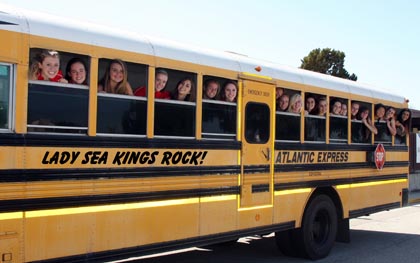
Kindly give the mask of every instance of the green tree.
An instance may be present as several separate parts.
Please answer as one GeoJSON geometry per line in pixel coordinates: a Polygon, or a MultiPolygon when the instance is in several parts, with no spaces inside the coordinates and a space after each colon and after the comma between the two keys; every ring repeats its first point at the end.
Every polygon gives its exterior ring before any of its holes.
{"type": "Polygon", "coordinates": [[[338,77],[352,80],[357,82],[357,76],[353,73],[350,75],[348,71],[344,67],[345,53],[341,51],[328,48],[322,49],[318,48],[313,50],[305,57],[301,60],[301,64],[300,68],[322,73],[338,77]]]}

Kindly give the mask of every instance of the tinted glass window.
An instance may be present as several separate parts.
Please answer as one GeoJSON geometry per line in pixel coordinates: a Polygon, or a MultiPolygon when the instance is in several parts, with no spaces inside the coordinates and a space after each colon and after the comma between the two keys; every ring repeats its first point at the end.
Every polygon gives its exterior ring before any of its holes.
{"type": "Polygon", "coordinates": [[[325,142],[326,121],[324,116],[306,116],[305,119],[305,141],[318,141],[325,142]]]}
{"type": "Polygon", "coordinates": [[[195,137],[195,103],[163,101],[155,100],[155,122],[154,131],[155,135],[166,136],[174,136],[195,137]]]}
{"type": "Polygon", "coordinates": [[[371,133],[369,129],[361,122],[363,121],[356,120],[352,120],[351,126],[352,132],[352,142],[355,143],[370,143],[371,141],[371,133]]]}
{"type": "Polygon", "coordinates": [[[88,122],[88,88],[78,85],[58,85],[57,83],[44,81],[34,81],[29,84],[28,95],[28,131],[47,132],[63,132],[78,133],[87,130],[88,122]]]}
{"type": "Polygon", "coordinates": [[[270,122],[270,111],[268,105],[264,104],[254,103],[248,103],[246,107],[245,118],[245,137],[248,142],[253,143],[265,143],[269,140],[270,122]]]}
{"type": "Polygon", "coordinates": [[[300,115],[286,112],[276,112],[276,140],[280,140],[299,141],[300,139],[300,115]]]}
{"type": "Polygon", "coordinates": [[[0,129],[5,129],[9,128],[9,109],[10,105],[9,101],[11,85],[11,67],[8,65],[4,65],[0,64],[0,129]]]}
{"type": "Polygon", "coordinates": [[[378,131],[378,133],[379,134],[375,135],[375,143],[391,143],[392,141],[392,136],[389,131],[387,125],[386,121],[375,121],[375,125],[378,131]]]}
{"type": "Polygon", "coordinates": [[[232,103],[213,101],[203,100],[202,117],[202,134],[203,138],[235,139],[236,135],[236,104],[232,103]]]}
{"type": "Polygon", "coordinates": [[[147,104],[145,98],[132,97],[123,95],[119,96],[118,95],[98,94],[97,126],[97,132],[100,133],[123,134],[144,135],[146,134],[147,104]]]}
{"type": "Polygon", "coordinates": [[[347,142],[347,137],[348,133],[347,126],[347,117],[341,116],[330,116],[330,142],[333,143],[343,143],[347,142]]]}

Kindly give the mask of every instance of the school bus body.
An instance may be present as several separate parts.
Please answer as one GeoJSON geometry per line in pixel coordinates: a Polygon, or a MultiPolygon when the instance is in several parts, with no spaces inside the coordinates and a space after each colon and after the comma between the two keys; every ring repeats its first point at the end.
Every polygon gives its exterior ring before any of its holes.
{"type": "MultiPolygon", "coordinates": [[[[275,102],[275,88],[279,86],[306,92],[314,92],[372,103],[383,102],[398,108],[407,107],[404,99],[384,93],[378,93],[360,85],[293,69],[283,69],[267,63],[229,54],[220,54],[205,50],[190,49],[174,44],[156,42],[152,45],[140,36],[121,33],[94,26],[69,25],[66,20],[54,21],[29,12],[21,16],[12,9],[1,6],[5,11],[1,16],[0,35],[1,40],[0,61],[13,70],[12,102],[9,126],[0,133],[0,255],[4,262],[101,262],[108,258],[120,258],[155,251],[227,241],[246,235],[300,228],[309,203],[318,195],[328,195],[336,207],[338,220],[342,220],[401,206],[407,189],[408,157],[407,146],[386,145],[386,162],[383,169],[376,169],[373,159],[376,145],[340,144],[323,143],[283,142],[275,140],[276,119],[275,102]],[[88,91],[87,134],[35,133],[28,131],[28,96],[30,83],[27,79],[31,48],[55,49],[90,57],[89,83],[98,83],[98,59],[108,57],[148,65],[148,87],[152,92],[155,68],[164,67],[196,72],[198,88],[203,84],[202,75],[212,75],[238,80],[237,132],[233,141],[202,139],[202,126],[196,125],[193,139],[162,138],[154,135],[155,118],[148,118],[146,134],[139,137],[102,135],[98,131],[97,115],[98,97],[96,85],[91,85],[88,91]],[[246,140],[246,113],[249,102],[269,107],[269,138],[263,143],[251,143],[246,140]],[[263,74],[254,71],[254,66],[263,67],[263,74]]],[[[153,95],[147,98],[147,111],[152,113],[155,107],[153,95]]],[[[196,124],[202,123],[202,107],[196,106],[196,124]]],[[[197,105],[201,104],[202,90],[197,89],[197,105]]]]}

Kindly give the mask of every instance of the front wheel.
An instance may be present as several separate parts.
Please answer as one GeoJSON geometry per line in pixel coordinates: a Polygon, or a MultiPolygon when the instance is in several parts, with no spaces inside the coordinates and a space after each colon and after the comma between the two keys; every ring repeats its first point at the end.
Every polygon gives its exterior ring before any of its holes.
{"type": "Polygon", "coordinates": [[[305,211],[301,228],[298,230],[299,236],[298,240],[300,244],[300,248],[305,257],[314,260],[326,257],[332,249],[337,233],[337,214],[335,205],[329,197],[325,195],[318,195],[311,200],[305,211]]]}

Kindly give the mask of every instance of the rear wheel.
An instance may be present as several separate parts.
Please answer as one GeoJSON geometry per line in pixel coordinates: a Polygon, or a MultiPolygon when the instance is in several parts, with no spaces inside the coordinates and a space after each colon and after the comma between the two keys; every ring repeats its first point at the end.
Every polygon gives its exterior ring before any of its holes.
{"type": "Polygon", "coordinates": [[[314,260],[326,257],[332,249],[337,233],[337,214],[335,205],[329,197],[325,195],[318,195],[311,200],[305,211],[301,228],[297,230],[298,232],[298,238],[299,246],[304,256],[314,260]]]}

